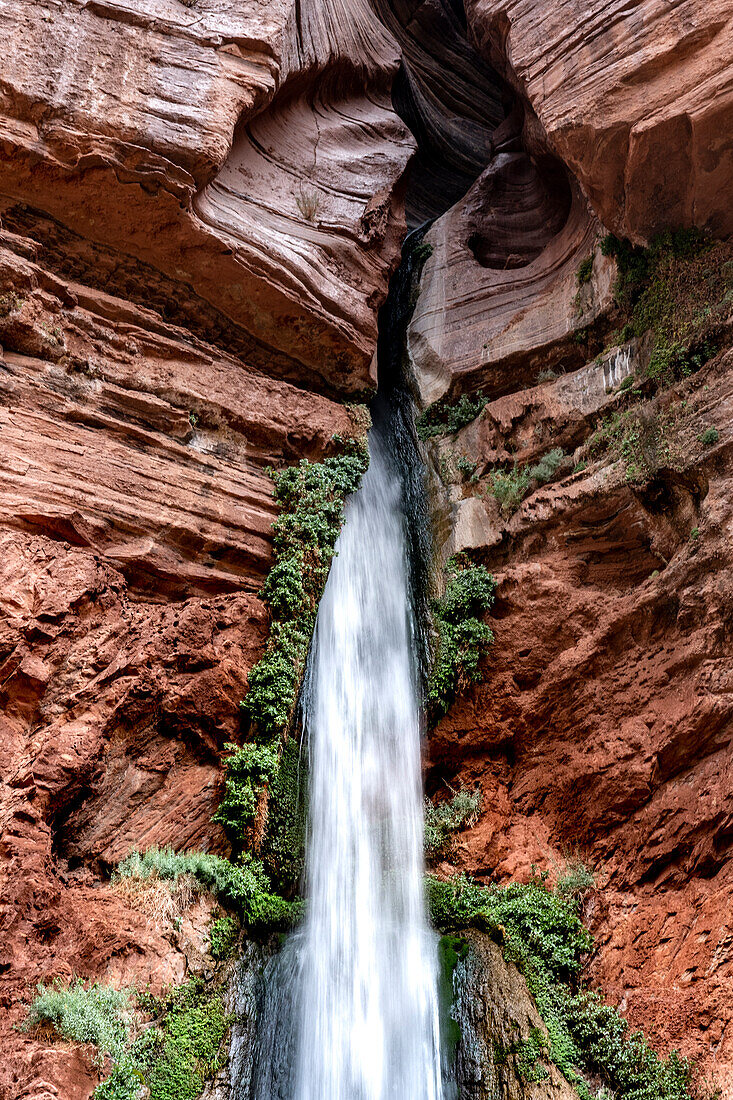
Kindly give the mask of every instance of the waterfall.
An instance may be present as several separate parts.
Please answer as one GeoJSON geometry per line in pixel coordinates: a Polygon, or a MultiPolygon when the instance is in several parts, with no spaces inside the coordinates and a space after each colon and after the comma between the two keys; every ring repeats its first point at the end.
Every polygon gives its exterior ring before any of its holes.
{"type": "Polygon", "coordinates": [[[406,478],[399,401],[380,400],[370,436],[370,465],[359,491],[347,502],[345,521],[320,607],[304,687],[303,709],[310,764],[310,795],[306,871],[307,910],[304,924],[268,969],[265,1016],[270,1019],[260,1036],[254,1094],[258,1100],[442,1100],[435,938],[427,923],[423,886],[422,812],[419,693],[408,534],[402,499],[410,495],[409,470],[406,478]]]}
{"type": "Polygon", "coordinates": [[[387,429],[378,422],[370,437],[370,466],[360,491],[347,504],[346,520],[318,616],[305,695],[305,725],[310,747],[310,817],[306,872],[308,911],[304,931],[302,982],[304,1011],[300,1024],[295,1100],[438,1100],[441,1093],[435,953],[424,910],[419,712],[412,647],[412,629],[401,478],[386,448],[387,429]]]}

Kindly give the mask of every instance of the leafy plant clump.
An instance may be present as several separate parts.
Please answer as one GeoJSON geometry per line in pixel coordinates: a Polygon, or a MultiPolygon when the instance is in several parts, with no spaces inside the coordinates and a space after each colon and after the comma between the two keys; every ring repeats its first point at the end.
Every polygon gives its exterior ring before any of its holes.
{"type": "Polygon", "coordinates": [[[476,419],[487,403],[488,399],[481,391],[474,395],[464,394],[455,403],[437,402],[427,408],[417,419],[416,426],[419,437],[423,440],[433,437],[454,434],[469,423],[476,419]]]}
{"type": "Polygon", "coordinates": [[[452,798],[441,801],[436,804],[426,797],[424,801],[424,846],[426,854],[434,856],[444,852],[449,845],[453,833],[462,828],[471,826],[477,821],[481,808],[481,790],[471,791],[461,788],[452,798]]]}
{"type": "Polygon", "coordinates": [[[239,928],[238,923],[233,917],[223,916],[212,922],[209,933],[209,952],[214,959],[221,961],[230,957],[234,952],[238,938],[239,928]]]}
{"type": "Polygon", "coordinates": [[[533,465],[515,466],[507,470],[494,470],[489,477],[489,487],[492,494],[499,503],[502,514],[509,516],[515,512],[533,484],[539,486],[550,482],[555,476],[565,456],[561,448],[554,448],[533,465]]]}
{"type": "Polygon", "coordinates": [[[222,857],[203,852],[174,852],[172,848],[154,848],[142,853],[134,851],[120,863],[115,873],[114,879],[132,878],[142,881],[163,881],[174,885],[181,876],[189,876],[196,881],[202,891],[209,891],[223,903],[237,910],[245,926],[253,930],[284,929],[289,927],[297,920],[300,911],[297,903],[291,903],[274,893],[261,862],[245,854],[237,865],[222,857]]]}
{"type": "Polygon", "coordinates": [[[56,979],[48,987],[41,982],[37,987],[37,994],[29,1008],[27,1016],[22,1026],[25,1031],[44,1026],[50,1027],[61,1037],[77,1042],[94,1045],[97,1049],[97,1064],[103,1066],[105,1054],[116,1060],[122,1056],[127,1046],[130,1032],[138,1018],[132,1006],[133,989],[118,989],[97,982],[87,987],[80,978],[68,985],[56,979]]]}
{"type": "Polygon", "coordinates": [[[368,453],[360,441],[350,441],[353,445],[347,453],[314,464],[305,460],[274,475],[274,498],[282,509],[274,524],[275,562],[264,584],[263,594],[271,613],[271,634],[265,653],[249,674],[249,689],[241,705],[255,725],[260,736],[272,742],[281,737],[289,726],[315,621],[317,606],[326,581],[335,545],[343,520],[344,499],[358,488],[368,463],[368,453]]]}
{"type": "Polygon", "coordinates": [[[274,775],[278,767],[278,756],[276,748],[249,742],[240,748],[231,743],[224,746],[231,753],[226,759],[226,782],[225,795],[212,819],[222,824],[231,840],[241,844],[244,838],[245,829],[255,821],[259,793],[264,783],[274,775]]]}
{"type": "Polygon", "coordinates": [[[639,485],[648,481],[662,468],[681,469],[684,462],[683,448],[679,440],[679,415],[673,411],[657,412],[652,408],[614,411],[602,420],[587,445],[590,454],[608,452],[616,459],[624,461],[626,467],[625,478],[628,483],[639,485]]]}
{"type": "Polygon", "coordinates": [[[719,438],[719,431],[713,427],[709,427],[698,435],[699,442],[706,446],[711,446],[718,442],[719,438]]]}
{"type": "Polygon", "coordinates": [[[594,263],[594,256],[592,253],[582,261],[578,268],[576,275],[576,281],[579,288],[591,281],[594,263]]]}
{"type": "MultiPolygon", "coordinates": [[[[222,823],[235,851],[242,851],[255,820],[262,788],[279,783],[281,755],[295,708],[317,612],[343,519],[345,497],[357,490],[368,464],[367,440],[333,438],[345,448],[344,453],[315,464],[305,460],[272,475],[275,483],[274,498],[281,510],[273,525],[275,560],[261,591],[271,614],[270,634],[263,656],[249,673],[247,694],[240,705],[254,726],[252,739],[242,746],[228,745],[225,795],[213,819],[222,823]]],[[[270,808],[270,818],[275,823],[279,815],[270,808]]]]}
{"type": "Polygon", "coordinates": [[[699,369],[717,350],[720,329],[729,311],[733,295],[733,248],[729,243],[715,242],[695,228],[663,233],[656,237],[647,249],[610,235],[602,241],[602,252],[616,259],[618,273],[614,289],[616,300],[625,317],[623,333],[626,340],[648,334],[651,344],[647,375],[659,384],[668,384],[699,369]]]}
{"type": "Polygon", "coordinates": [[[175,989],[153,1006],[159,1020],[139,1034],[115,1062],[110,1076],[96,1088],[93,1100],[138,1100],[144,1087],[149,1100],[198,1100],[206,1083],[225,1065],[227,1053],[224,1041],[231,1022],[225,1010],[223,992],[195,978],[175,989]]]}
{"type": "Polygon", "coordinates": [[[519,966],[549,1033],[549,1048],[539,1042],[530,1049],[520,1051],[530,1080],[540,1080],[543,1058],[552,1061],[577,1091],[582,1100],[591,1100],[595,1096],[586,1078],[599,1077],[613,1094],[631,1100],[690,1100],[690,1065],[674,1052],[664,1061],[652,1050],[641,1033],[628,1034],[628,1023],[596,994],[581,987],[580,974],[584,958],[592,948],[592,940],[580,917],[580,899],[586,889],[576,864],[560,880],[555,892],[547,887],[545,874],[528,884],[513,883],[505,887],[479,885],[462,875],[446,883],[428,875],[427,884],[428,901],[433,922],[440,931],[455,933],[471,925],[492,934],[503,947],[505,958],[519,966]]]}
{"type": "Polygon", "coordinates": [[[289,896],[300,878],[304,864],[307,806],[307,765],[298,742],[293,738],[288,738],[283,748],[277,771],[270,781],[266,833],[261,852],[262,861],[278,891],[289,896]]]}
{"type": "Polygon", "coordinates": [[[436,720],[446,714],[455,697],[471,683],[481,682],[479,660],[493,640],[493,632],[479,617],[490,608],[493,602],[496,585],[494,579],[483,566],[464,565],[456,555],[446,563],[447,583],[443,597],[432,601],[436,638],[431,672],[428,685],[428,705],[432,720],[436,720]]]}

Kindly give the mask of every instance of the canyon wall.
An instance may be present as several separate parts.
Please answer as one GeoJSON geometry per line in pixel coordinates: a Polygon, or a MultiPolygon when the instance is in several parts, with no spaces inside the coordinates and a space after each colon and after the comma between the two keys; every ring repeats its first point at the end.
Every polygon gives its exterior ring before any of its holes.
{"type": "Polygon", "coordinates": [[[684,461],[645,490],[629,485],[618,463],[593,462],[531,495],[508,520],[484,490],[492,464],[533,461],[555,445],[572,454],[618,400],[618,386],[644,349],[595,357],[614,322],[614,262],[596,246],[608,229],[646,243],[659,229],[694,224],[725,237],[731,214],[731,3],[543,4],[509,0],[384,3],[365,0],[195,0],[6,0],[0,22],[9,49],[0,90],[0,441],[2,858],[0,987],[3,1100],[87,1100],[98,1077],[87,1050],[16,1031],[37,980],[77,975],[159,988],[184,978],[203,948],[204,902],[175,929],[131,908],[108,881],[112,866],[133,848],[161,844],[226,852],[226,837],[210,817],[221,797],[223,744],[241,737],[238,705],[268,630],[259,588],[271,561],[272,491],[265,467],[321,458],[357,428],[347,402],[374,386],[377,318],[406,228],[405,193],[411,225],[436,216],[408,340],[423,403],[480,391],[489,404],[455,439],[430,443],[443,553],[463,550],[495,571],[499,584],[485,683],[463,697],[430,738],[426,772],[431,795],[456,782],[482,787],[484,812],[442,867],[505,881],[578,853],[601,869],[589,912],[599,947],[592,971],[614,1002],[660,1046],[694,1054],[733,1096],[729,905],[730,583],[730,353],[723,351],[668,399],[686,407],[684,461]],[[472,485],[437,475],[457,452],[478,470],[472,485]],[[720,432],[713,448],[698,443],[708,425],[720,432]],[[588,280],[578,287],[578,267],[592,256],[588,280]]]}

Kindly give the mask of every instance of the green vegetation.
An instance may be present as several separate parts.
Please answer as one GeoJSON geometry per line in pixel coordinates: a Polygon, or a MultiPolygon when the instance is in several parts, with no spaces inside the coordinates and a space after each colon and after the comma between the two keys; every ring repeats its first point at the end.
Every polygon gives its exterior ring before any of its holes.
{"type": "Polygon", "coordinates": [[[489,400],[479,391],[476,395],[464,394],[455,403],[451,404],[444,401],[437,402],[427,408],[417,419],[416,426],[419,437],[423,440],[436,436],[450,435],[454,434],[477,417],[489,400]]]}
{"type": "Polygon", "coordinates": [[[540,1080],[542,1058],[551,1060],[575,1088],[582,1100],[592,1100],[594,1094],[585,1078],[596,1077],[623,1100],[690,1100],[690,1065],[673,1052],[667,1060],[660,1059],[640,1033],[627,1034],[627,1024],[614,1008],[603,1003],[598,995],[581,987],[580,978],[581,966],[593,943],[580,918],[580,900],[593,876],[577,861],[573,861],[554,892],[546,886],[546,873],[530,883],[483,887],[462,875],[446,883],[428,875],[427,892],[431,916],[439,931],[455,933],[471,925],[489,933],[502,945],[506,959],[516,964],[523,974],[549,1033],[549,1048],[541,1036],[524,1040],[516,1052],[529,1080],[540,1080]]]}
{"type": "Polygon", "coordinates": [[[432,245],[428,242],[423,240],[412,250],[412,256],[416,263],[422,267],[427,260],[433,253],[434,250],[432,245]]]}
{"type": "Polygon", "coordinates": [[[278,891],[286,895],[290,894],[300,878],[304,864],[307,802],[307,770],[305,761],[301,755],[299,742],[289,737],[283,748],[277,772],[270,781],[270,795],[268,803],[267,829],[261,853],[263,863],[278,891]]]}
{"type": "Polygon", "coordinates": [[[594,263],[594,256],[592,253],[582,261],[576,273],[576,281],[579,288],[591,281],[594,263]]]}
{"type": "Polygon", "coordinates": [[[456,967],[468,952],[468,944],[464,939],[451,935],[443,935],[438,942],[438,989],[441,1023],[441,1036],[443,1048],[449,1063],[453,1063],[461,1034],[460,1024],[453,1018],[451,1010],[454,998],[453,980],[456,967]]]}
{"type": "Polygon", "coordinates": [[[608,453],[615,459],[624,460],[626,467],[625,479],[631,484],[643,484],[662,468],[681,469],[683,457],[679,436],[679,415],[673,411],[662,413],[646,408],[632,409],[612,412],[602,420],[588,443],[589,453],[608,453]]]}
{"type": "Polygon", "coordinates": [[[424,847],[427,855],[437,855],[445,851],[449,844],[452,834],[462,828],[475,824],[481,809],[481,793],[478,789],[472,792],[461,788],[453,797],[434,804],[429,798],[424,798],[424,847]]]}
{"type": "Polygon", "coordinates": [[[489,476],[489,485],[490,491],[498,502],[502,513],[507,516],[513,514],[533,484],[539,486],[547,483],[553,479],[565,456],[561,448],[554,448],[540,459],[534,466],[520,466],[516,465],[508,470],[495,470],[489,476]]]}
{"type": "MultiPolygon", "coordinates": [[[[345,497],[358,488],[369,461],[366,439],[333,438],[345,451],[318,464],[305,461],[274,474],[274,497],[281,510],[273,525],[275,560],[261,591],[271,614],[270,636],[262,659],[250,670],[248,691],[241,705],[253,723],[252,737],[244,746],[227,745],[225,795],[213,819],[223,824],[235,852],[242,852],[255,821],[260,795],[266,784],[274,795],[268,808],[268,821],[274,835],[265,841],[270,865],[282,889],[297,876],[302,843],[288,853],[284,847],[294,839],[299,802],[289,789],[292,767],[280,761],[295,707],[317,611],[343,519],[345,497]],[[279,796],[288,804],[280,807],[275,803],[279,796]]],[[[364,421],[369,414],[357,407],[354,413],[364,421]]]]}
{"type": "Polygon", "coordinates": [[[719,433],[717,429],[713,427],[709,427],[698,435],[698,441],[705,446],[711,446],[718,442],[719,438],[719,433]]]}
{"type": "Polygon", "coordinates": [[[41,983],[37,986],[37,995],[29,1008],[22,1029],[27,1031],[40,1026],[50,1027],[61,1037],[81,1043],[90,1043],[98,1049],[97,1064],[102,1065],[106,1054],[116,1061],[122,1056],[126,1048],[130,1031],[138,1019],[132,1007],[133,990],[124,988],[119,990],[97,982],[86,988],[80,978],[66,986],[57,979],[48,986],[41,983]]]}
{"type": "Polygon", "coordinates": [[[614,335],[611,341],[620,342],[649,334],[651,342],[648,376],[661,384],[668,384],[699,369],[717,350],[719,331],[733,301],[733,246],[729,243],[711,241],[696,228],[662,233],[645,249],[610,235],[602,240],[602,252],[616,259],[618,273],[614,289],[616,300],[625,315],[625,323],[620,333],[614,335]]]}
{"type": "Polygon", "coordinates": [[[528,1038],[518,1038],[506,1049],[496,1044],[494,1048],[494,1058],[496,1063],[500,1065],[505,1064],[510,1056],[515,1057],[517,1071],[521,1080],[530,1083],[540,1082],[547,1079],[549,1075],[544,1063],[549,1055],[547,1038],[540,1029],[532,1027],[528,1038]]]}
{"type": "Polygon", "coordinates": [[[481,682],[479,663],[482,656],[493,641],[493,632],[478,618],[492,606],[496,584],[494,579],[484,567],[466,564],[457,555],[447,561],[445,569],[447,581],[444,596],[431,602],[437,636],[428,688],[428,704],[431,720],[435,721],[446,714],[456,695],[471,683],[481,682]]]}
{"type": "Polygon", "coordinates": [[[203,852],[175,853],[172,848],[154,848],[142,853],[134,851],[117,867],[115,879],[128,877],[143,881],[160,881],[174,884],[182,876],[190,876],[202,890],[208,891],[238,912],[245,926],[252,930],[286,929],[296,921],[300,912],[299,905],[285,900],[273,892],[267,874],[259,861],[244,853],[237,865],[222,857],[203,852]]]}
{"type": "Polygon", "coordinates": [[[225,795],[212,819],[222,824],[231,840],[241,845],[246,827],[254,822],[259,794],[265,782],[273,776],[278,768],[278,754],[274,747],[249,743],[241,747],[231,744],[224,746],[231,753],[226,759],[226,782],[225,795]]]}
{"type": "Polygon", "coordinates": [[[209,952],[214,959],[221,961],[230,957],[234,952],[238,938],[239,930],[238,922],[233,917],[223,916],[212,922],[210,930],[209,952]]]}
{"type": "Polygon", "coordinates": [[[327,578],[336,540],[342,524],[345,497],[357,489],[369,461],[365,442],[353,440],[347,453],[314,464],[305,460],[272,476],[275,483],[274,498],[282,508],[274,524],[275,562],[264,584],[263,596],[269,606],[272,618],[270,638],[264,656],[250,672],[248,692],[241,704],[262,737],[275,741],[287,731],[296,702],[298,689],[316,616],[317,606],[327,578]]]}
{"type": "Polygon", "coordinates": [[[130,1041],[121,1056],[115,1059],[111,1075],[96,1088],[93,1100],[137,1100],[144,1086],[149,1100],[198,1100],[206,1083],[225,1065],[227,1053],[224,1041],[232,1019],[226,1013],[222,991],[195,978],[175,989],[153,1007],[159,1020],[144,1030],[134,1041],[130,1041]]]}
{"type": "Polygon", "coordinates": [[[551,368],[546,368],[540,371],[539,371],[536,377],[536,383],[539,384],[549,381],[554,380],[559,377],[559,373],[551,368]]]}

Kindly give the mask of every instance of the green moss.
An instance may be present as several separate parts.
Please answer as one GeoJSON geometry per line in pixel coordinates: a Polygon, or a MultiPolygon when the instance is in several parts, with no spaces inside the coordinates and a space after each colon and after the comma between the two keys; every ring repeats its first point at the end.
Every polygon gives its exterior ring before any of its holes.
{"type": "Polygon", "coordinates": [[[263,863],[277,889],[288,895],[297,884],[302,872],[304,862],[307,807],[307,767],[296,739],[290,738],[285,743],[277,771],[271,782],[266,835],[262,850],[263,863]]]}
{"type": "MultiPolygon", "coordinates": [[[[293,805],[278,808],[277,799],[290,799],[288,762],[281,769],[280,756],[292,721],[317,612],[342,522],[346,496],[356,491],[369,462],[366,438],[346,439],[334,436],[334,440],[345,452],[318,463],[303,461],[273,475],[274,498],[281,509],[273,525],[275,560],[261,591],[270,611],[270,632],[263,656],[249,673],[247,694],[240,705],[251,721],[250,740],[243,746],[228,745],[224,798],[213,818],[224,826],[235,853],[242,852],[251,836],[260,795],[265,785],[269,785],[268,830],[273,836],[264,840],[269,864],[282,887],[294,880],[302,845],[287,853],[285,847],[294,837],[293,805]]],[[[352,410],[352,418],[365,428],[368,420],[368,411],[358,406],[352,410]]]]}
{"type": "Polygon", "coordinates": [[[579,897],[585,888],[574,874],[575,889],[554,892],[546,886],[546,874],[527,884],[483,887],[462,876],[447,882],[427,877],[427,897],[432,918],[438,930],[455,932],[472,925],[491,934],[502,946],[506,959],[516,964],[523,974],[549,1033],[549,1050],[540,1032],[499,1055],[505,1060],[509,1053],[517,1054],[520,1073],[528,1080],[540,1080],[543,1059],[549,1058],[576,1089],[582,1100],[592,1100],[586,1077],[599,1077],[615,1094],[629,1100],[689,1100],[690,1065],[673,1052],[667,1060],[660,1059],[640,1033],[627,1036],[627,1024],[614,1008],[604,1004],[598,995],[578,987],[583,960],[593,942],[580,917],[579,897]]]}
{"type": "Polygon", "coordinates": [[[468,945],[466,940],[453,935],[443,935],[438,942],[438,988],[441,1024],[441,1035],[443,1050],[451,1066],[455,1060],[456,1051],[461,1038],[461,1028],[452,1013],[454,998],[454,973],[459,961],[465,958],[468,951],[468,945]]]}
{"type": "Polygon", "coordinates": [[[176,989],[155,1006],[159,1020],[140,1034],[113,1067],[111,1075],[95,1089],[94,1100],[137,1100],[143,1086],[150,1100],[198,1100],[206,1083],[226,1064],[227,1052],[225,1040],[231,1021],[226,1012],[222,990],[199,979],[193,979],[176,989]]]}
{"type": "Polygon", "coordinates": [[[443,598],[432,601],[432,606],[436,635],[431,672],[428,685],[428,706],[432,722],[436,721],[447,712],[456,695],[471,683],[480,682],[481,676],[479,665],[481,657],[493,640],[493,632],[478,617],[490,608],[494,597],[495,581],[484,567],[465,565],[455,556],[446,563],[447,582],[443,598]]]}
{"type": "Polygon", "coordinates": [[[227,1052],[224,1046],[224,1040],[231,1021],[226,1012],[222,991],[209,988],[199,979],[193,979],[173,993],[169,1001],[164,1022],[154,1045],[148,1039],[148,1049],[141,1053],[140,1060],[146,1070],[145,1077],[150,1093],[150,1100],[196,1100],[200,1095],[207,1080],[214,1076],[226,1061],[227,1052]]]}
{"type": "Polygon", "coordinates": [[[454,434],[477,417],[486,405],[488,399],[480,392],[474,395],[465,394],[452,404],[445,401],[437,402],[427,408],[416,421],[416,426],[419,437],[423,440],[433,437],[454,434]]]}

